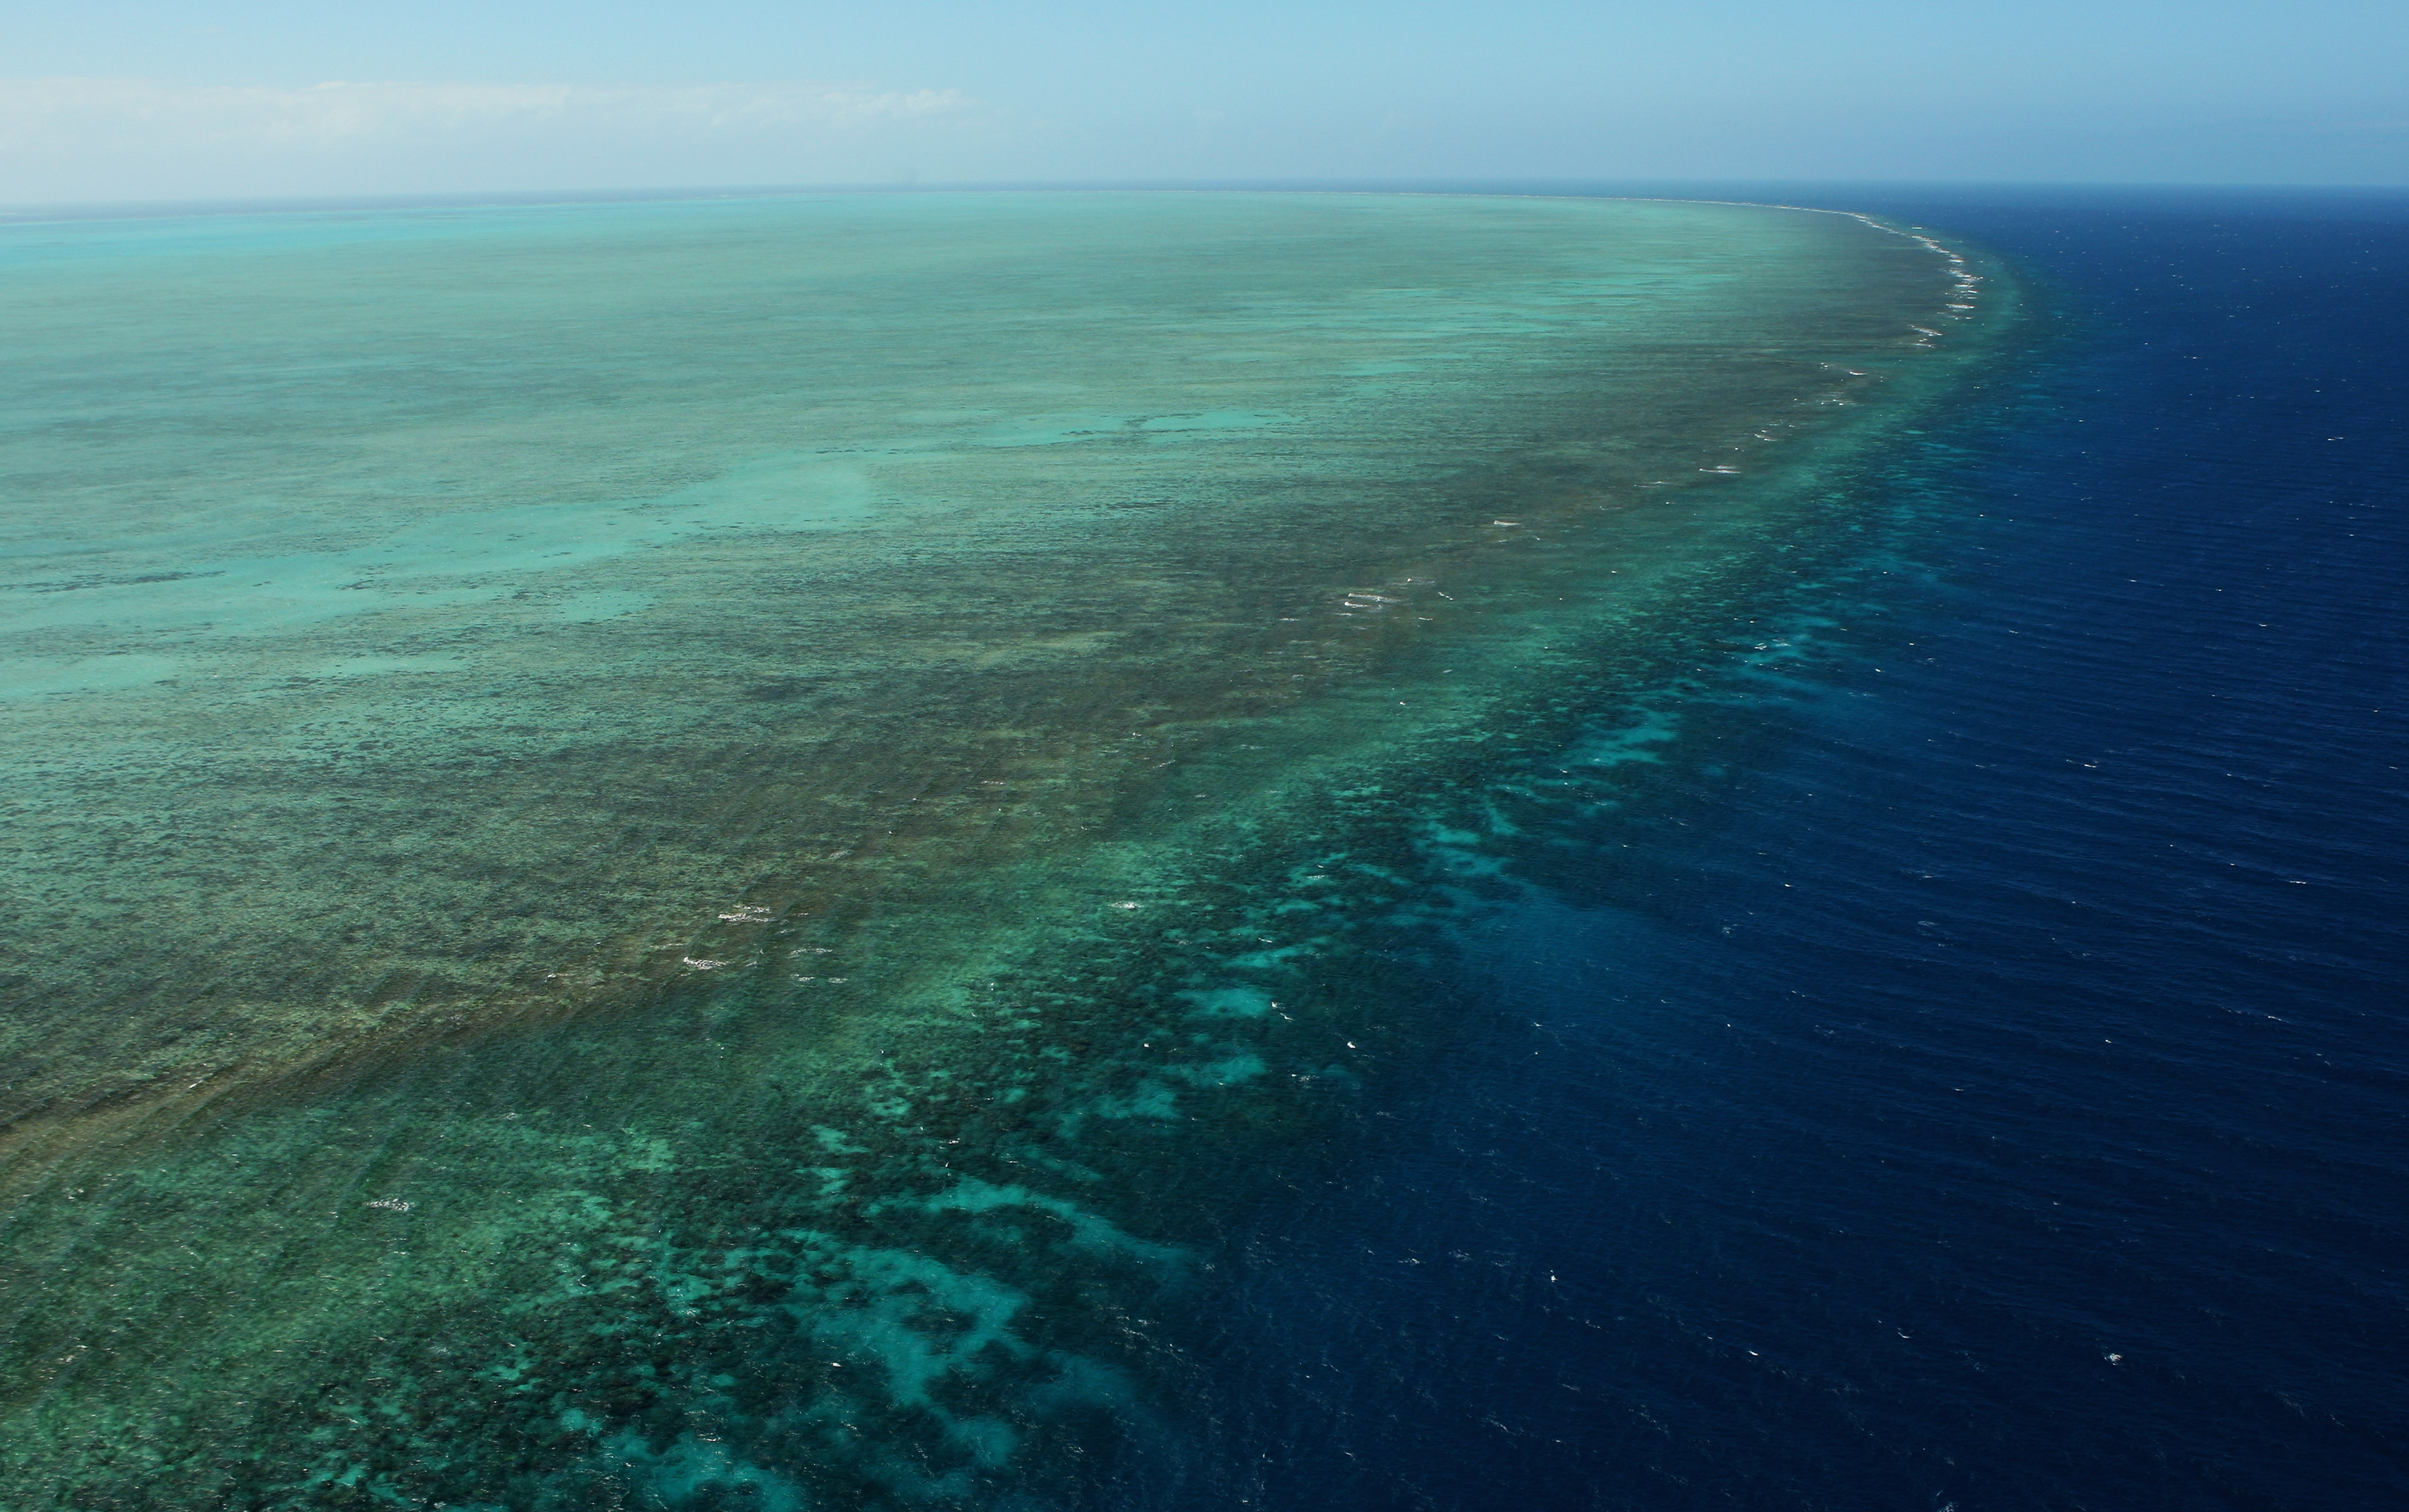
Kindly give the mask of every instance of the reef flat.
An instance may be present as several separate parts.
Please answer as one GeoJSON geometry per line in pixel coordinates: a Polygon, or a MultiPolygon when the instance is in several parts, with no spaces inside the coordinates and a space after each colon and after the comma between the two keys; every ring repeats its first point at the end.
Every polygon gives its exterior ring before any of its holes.
{"type": "Polygon", "coordinates": [[[0,359],[0,793],[9,829],[0,1183],[12,1268],[0,1288],[0,1482],[24,1500],[115,1506],[1069,1505],[1177,1470],[1189,1435],[1169,1404],[1192,1358],[1151,1319],[1210,1296],[1216,1225],[1445,1043],[1445,1003],[1414,984],[1539,813],[1601,803],[1671,735],[1691,648],[1850,552],[1850,468],[1967,381],[2004,291],[1940,245],[1845,214],[1630,201],[1204,194],[834,196],[15,226],[0,234],[10,349],[0,359]],[[1567,744],[1616,707],[1619,736],[1567,744]]]}

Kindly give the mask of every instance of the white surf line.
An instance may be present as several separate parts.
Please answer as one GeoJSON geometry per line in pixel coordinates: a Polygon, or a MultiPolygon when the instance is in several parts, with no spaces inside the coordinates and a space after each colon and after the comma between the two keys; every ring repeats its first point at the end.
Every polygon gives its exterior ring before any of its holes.
{"type": "MultiPolygon", "coordinates": [[[[1711,204],[1738,208],[1766,208],[1846,217],[1882,233],[1907,238],[1944,259],[1950,266],[1950,276],[1955,283],[1953,301],[1944,304],[1939,319],[1969,319],[1983,276],[1972,272],[1968,258],[1956,250],[1914,228],[1893,225],[1869,213],[1825,207],[1816,207],[1772,202],[1684,199],[1663,196],[1617,196],[1627,201],[1673,204],[1711,204]]],[[[1926,338],[1913,344],[1926,347],[1942,333],[1913,324],[1910,328],[1926,338]]],[[[1531,196],[1518,197],[1575,198],[1585,196],[1531,196]]]]}
{"type": "MultiPolygon", "coordinates": [[[[1379,190],[1376,189],[1295,190],[1236,189],[1213,187],[1153,192],[1205,194],[1293,194],[1379,197],[1473,198],[1479,199],[1713,205],[1734,208],[1768,209],[1846,217],[1882,233],[1907,238],[1945,259],[1951,266],[1955,300],[1944,305],[1940,319],[1969,319],[1983,276],[1972,272],[1968,259],[1956,250],[1915,229],[1893,225],[1868,213],[1832,208],[1762,201],[1740,201],[1674,196],[1554,194],[1529,192],[1488,194],[1466,190],[1379,190]]],[[[1926,347],[1941,333],[1912,325],[1909,328],[1926,338],[1912,344],[1926,347]]],[[[1093,190],[1089,193],[1131,193],[1126,190],[1093,190]]]]}

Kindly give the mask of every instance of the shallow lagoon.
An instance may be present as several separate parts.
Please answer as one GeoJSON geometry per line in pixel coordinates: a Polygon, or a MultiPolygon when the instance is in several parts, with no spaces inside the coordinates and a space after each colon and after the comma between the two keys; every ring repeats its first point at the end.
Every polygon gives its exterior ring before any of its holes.
{"type": "Polygon", "coordinates": [[[35,1490],[180,1505],[1079,1503],[1178,1473],[1190,1436],[1167,1404],[1197,1361],[1164,1316],[1209,1313],[1218,1222],[1302,1161],[1343,1158],[1348,1120],[1445,1044],[1448,1005],[1416,987],[1450,919],[1494,889],[1526,811],[1600,802],[1666,738],[1694,643],[1849,552],[1853,461],[1942,396],[1982,346],[1967,266],[1928,244],[1845,216],[1733,206],[1432,197],[1163,194],[836,197],[27,226],[9,229],[0,713],[10,828],[7,1155],[11,1480],[35,1490]]]}

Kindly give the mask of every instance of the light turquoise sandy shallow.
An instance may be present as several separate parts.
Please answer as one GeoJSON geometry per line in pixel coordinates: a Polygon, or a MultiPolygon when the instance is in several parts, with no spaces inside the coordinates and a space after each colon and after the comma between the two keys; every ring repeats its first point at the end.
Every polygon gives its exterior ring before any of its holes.
{"type": "MultiPolygon", "coordinates": [[[[1176,1460],[1164,1355],[1127,1322],[1148,1298],[1200,1296],[1216,1214],[1435,1032],[1363,942],[1380,930],[1425,950],[1511,824],[1481,774],[1602,698],[1601,665],[1650,666],[1757,584],[1796,576],[1847,531],[1847,463],[1945,390],[1981,345],[1971,272],[1952,252],[1843,215],[1727,206],[1362,195],[864,196],[33,225],[0,232],[0,807],[8,828],[0,1188],[13,1267],[0,1286],[0,1482],[28,1505],[586,1506],[1052,1505],[1104,1451],[1176,1460]]],[[[1602,782],[1675,736],[1660,717],[1581,757],[1602,782]]]]}

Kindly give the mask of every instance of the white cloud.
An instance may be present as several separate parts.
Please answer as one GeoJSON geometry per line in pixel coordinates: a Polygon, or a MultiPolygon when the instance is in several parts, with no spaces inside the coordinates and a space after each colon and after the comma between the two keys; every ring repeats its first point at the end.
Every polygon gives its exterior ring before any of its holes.
{"type": "Polygon", "coordinates": [[[254,194],[353,193],[884,179],[919,170],[918,156],[978,134],[978,103],[954,91],[805,81],[645,86],[332,81],[300,88],[184,85],[140,79],[0,79],[0,202],[254,194]]]}

